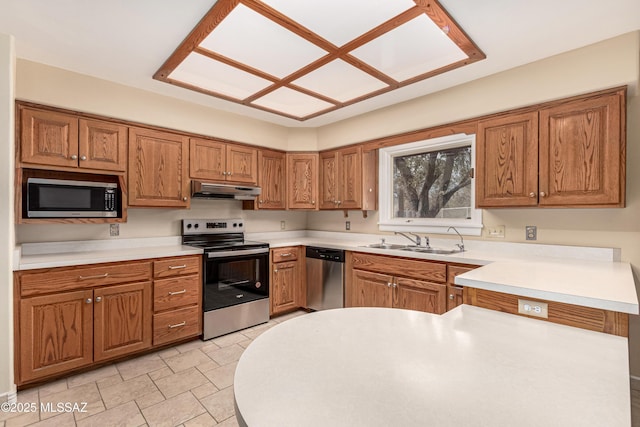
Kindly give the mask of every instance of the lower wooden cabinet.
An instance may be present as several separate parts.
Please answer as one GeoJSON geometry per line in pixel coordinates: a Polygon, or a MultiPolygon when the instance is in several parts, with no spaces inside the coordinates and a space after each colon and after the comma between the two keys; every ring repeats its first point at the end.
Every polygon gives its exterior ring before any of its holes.
{"type": "Polygon", "coordinates": [[[304,306],[306,290],[304,286],[303,274],[304,270],[302,263],[304,259],[301,254],[302,252],[302,247],[286,247],[271,250],[272,265],[271,269],[270,288],[270,313],[272,316],[287,312],[304,306]]]}
{"type": "Polygon", "coordinates": [[[201,334],[202,313],[201,308],[201,263],[199,255],[186,257],[168,258],[154,261],[150,260],[21,271],[14,273],[15,317],[15,365],[17,386],[46,379],[97,363],[148,350],[154,347],[201,334]]]}
{"type": "Polygon", "coordinates": [[[446,295],[446,284],[437,282],[445,280],[446,265],[440,263],[357,253],[353,253],[348,264],[352,266],[350,279],[347,280],[347,291],[346,306],[353,307],[391,307],[415,310],[438,314],[442,314],[447,310],[446,295]],[[377,271],[385,271],[391,274],[384,274],[377,271]]]}
{"type": "Polygon", "coordinates": [[[447,269],[447,311],[451,310],[464,303],[464,287],[455,284],[455,277],[472,270],[479,266],[465,265],[460,265],[448,264],[447,269]]]}

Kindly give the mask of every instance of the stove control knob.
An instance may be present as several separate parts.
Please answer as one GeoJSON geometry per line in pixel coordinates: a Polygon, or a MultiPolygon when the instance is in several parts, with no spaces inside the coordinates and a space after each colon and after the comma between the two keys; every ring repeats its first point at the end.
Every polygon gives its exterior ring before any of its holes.
{"type": "Polygon", "coordinates": [[[233,227],[235,228],[239,225],[237,223],[233,223],[233,227]]]}
{"type": "Polygon", "coordinates": [[[192,228],[192,224],[190,223],[187,224],[187,229],[191,229],[192,228]]]}
{"type": "Polygon", "coordinates": [[[197,228],[195,229],[199,228],[199,224],[195,223],[197,224],[194,224],[194,228],[197,228]]]}
{"type": "Polygon", "coordinates": [[[239,223],[239,227],[242,227],[243,225],[243,223],[239,223]]]}

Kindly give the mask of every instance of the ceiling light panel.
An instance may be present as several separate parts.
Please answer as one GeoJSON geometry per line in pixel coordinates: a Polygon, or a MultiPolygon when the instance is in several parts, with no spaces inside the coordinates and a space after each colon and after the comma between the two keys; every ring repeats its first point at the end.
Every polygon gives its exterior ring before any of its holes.
{"type": "Polygon", "coordinates": [[[399,81],[403,81],[464,59],[469,58],[435,23],[425,15],[420,15],[412,20],[358,48],[351,52],[352,55],[399,81]]]}
{"type": "Polygon", "coordinates": [[[169,76],[169,78],[210,91],[235,98],[241,100],[263,89],[272,84],[272,82],[253,75],[196,53],[192,52],[187,57],[169,76]]]}
{"type": "Polygon", "coordinates": [[[341,46],[349,42],[403,12],[417,5],[411,0],[334,0],[312,1],[288,0],[261,0],[266,4],[294,20],[336,46],[341,46]]]}
{"type": "Polygon", "coordinates": [[[253,104],[284,113],[298,118],[302,118],[311,114],[330,108],[334,107],[334,105],[319,99],[288,88],[282,87],[264,96],[253,101],[253,104]]]}
{"type": "Polygon", "coordinates": [[[378,90],[387,87],[385,83],[341,60],[335,60],[320,68],[292,82],[293,84],[323,95],[341,102],[345,102],[378,90]]]}
{"type": "Polygon", "coordinates": [[[282,78],[327,54],[327,52],[256,12],[240,4],[233,9],[230,13],[202,42],[200,46],[276,77],[282,78]]]}

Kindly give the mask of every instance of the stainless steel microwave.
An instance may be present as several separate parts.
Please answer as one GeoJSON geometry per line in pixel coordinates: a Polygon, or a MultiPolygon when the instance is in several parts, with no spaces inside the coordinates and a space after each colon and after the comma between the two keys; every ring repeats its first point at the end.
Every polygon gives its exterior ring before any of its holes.
{"type": "Polygon", "coordinates": [[[55,179],[28,178],[27,183],[27,217],[32,218],[111,218],[118,217],[119,204],[118,199],[118,187],[116,183],[83,181],[55,179]]]}

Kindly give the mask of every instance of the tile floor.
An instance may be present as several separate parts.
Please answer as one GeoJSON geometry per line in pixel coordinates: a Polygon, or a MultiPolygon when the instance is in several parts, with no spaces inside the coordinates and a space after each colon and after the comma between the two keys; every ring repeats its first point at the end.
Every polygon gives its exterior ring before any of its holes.
{"type": "Polygon", "coordinates": [[[113,364],[88,372],[67,377],[36,388],[27,389],[18,393],[18,402],[39,408],[46,407],[57,409],[57,403],[75,403],[86,402],[85,412],[67,412],[43,411],[15,413],[0,412],[0,427],[34,426],[41,427],[61,427],[74,426],[83,427],[132,426],[182,426],[186,427],[207,426],[229,427],[238,425],[234,414],[233,379],[236,364],[245,348],[260,334],[276,324],[305,313],[301,311],[271,319],[268,323],[207,341],[197,340],[133,359],[113,364]]]}
{"type": "MultiPolygon", "coordinates": [[[[56,403],[75,403],[86,402],[85,412],[68,412],[38,411],[30,413],[0,413],[0,427],[36,426],[41,427],[93,426],[97,427],[118,426],[150,426],[185,427],[212,426],[229,427],[238,425],[234,414],[233,391],[232,385],[235,368],[241,354],[251,341],[272,326],[305,313],[301,311],[271,319],[268,323],[204,342],[197,340],[136,358],[58,380],[39,387],[18,392],[18,403],[33,404],[37,407],[56,407],[56,403]]],[[[640,390],[631,390],[632,427],[640,427],[640,390]]]]}

